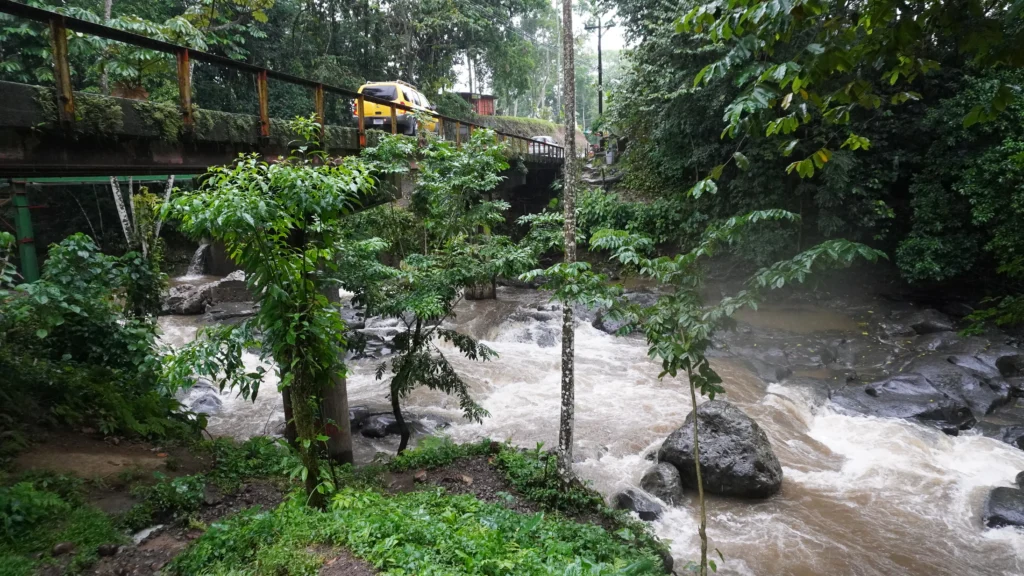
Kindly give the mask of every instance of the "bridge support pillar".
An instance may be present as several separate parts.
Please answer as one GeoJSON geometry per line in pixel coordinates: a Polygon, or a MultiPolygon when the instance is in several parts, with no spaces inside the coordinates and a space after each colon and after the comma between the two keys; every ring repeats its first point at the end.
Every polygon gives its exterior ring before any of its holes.
{"type": "Polygon", "coordinates": [[[17,242],[19,246],[19,254],[21,266],[21,274],[26,281],[31,282],[38,280],[40,276],[36,249],[26,183],[12,183],[14,207],[17,213],[15,218],[17,242]]]}

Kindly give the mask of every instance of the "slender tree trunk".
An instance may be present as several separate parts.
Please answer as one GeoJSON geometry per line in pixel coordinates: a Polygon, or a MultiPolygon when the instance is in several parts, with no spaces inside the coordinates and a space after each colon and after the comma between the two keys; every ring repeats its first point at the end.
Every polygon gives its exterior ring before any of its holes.
{"type": "Polygon", "coordinates": [[[167,207],[174,183],[174,174],[168,176],[167,184],[166,184],[160,216],[156,225],[154,236],[154,240],[159,238],[163,222],[163,208],[167,207]]]}
{"type": "MultiPolygon", "coordinates": [[[[564,144],[565,154],[563,179],[564,229],[565,240],[564,259],[566,264],[576,262],[575,215],[576,172],[575,167],[576,154],[575,147],[575,99],[574,46],[572,30],[572,0],[563,0],[562,34],[564,109],[565,140],[564,144]]],[[[558,455],[558,472],[565,481],[573,478],[572,463],[574,420],[574,315],[571,303],[565,302],[563,306],[561,385],[561,407],[558,455]]]]}
{"type": "Polygon", "coordinates": [[[292,403],[296,431],[300,441],[309,441],[308,445],[302,446],[304,442],[300,442],[299,450],[301,460],[306,469],[305,487],[308,505],[315,508],[323,508],[325,504],[324,497],[317,489],[320,484],[320,460],[318,454],[319,445],[317,441],[316,416],[312,405],[317,399],[314,389],[314,384],[305,380],[309,377],[304,374],[295,376],[291,385],[299,401],[292,403]]]}
{"type": "Polygon", "coordinates": [[[132,235],[132,227],[116,176],[111,176],[110,179],[111,188],[119,217],[127,244],[130,250],[134,243],[132,235]]]}
{"type": "MultiPolygon", "coordinates": [[[[101,90],[104,95],[109,95],[110,93],[108,75],[105,63],[99,80],[101,90]]],[[[103,24],[108,26],[112,16],[112,8],[113,0],[104,0],[104,7],[103,24]]]]}
{"type": "MultiPolygon", "coordinates": [[[[393,384],[391,388],[391,401],[393,413],[400,431],[401,438],[397,453],[400,454],[407,448],[409,440],[411,436],[408,426],[404,419],[400,405],[400,400],[399,387],[394,384],[395,380],[393,380],[393,384]]],[[[401,375],[396,375],[396,379],[400,376],[401,375]]]]}
{"type": "MultiPolygon", "coordinates": [[[[331,386],[324,390],[321,411],[325,426],[325,431],[329,439],[327,443],[329,459],[339,464],[354,464],[351,429],[349,417],[349,407],[347,395],[347,383],[346,378],[335,371],[331,378],[331,386]]],[[[324,290],[328,300],[337,310],[340,299],[338,288],[334,286],[324,290]]],[[[339,370],[344,366],[343,362],[345,351],[341,349],[338,356],[337,363],[339,370]]]]}
{"type": "Polygon", "coordinates": [[[699,451],[697,405],[695,388],[692,382],[692,374],[688,370],[688,378],[690,390],[693,413],[694,440],[693,453],[698,490],[698,496],[700,508],[700,520],[698,532],[701,542],[701,557],[699,571],[699,576],[707,576],[707,551],[708,545],[706,531],[706,507],[703,488],[701,468],[699,458],[699,451]]]}

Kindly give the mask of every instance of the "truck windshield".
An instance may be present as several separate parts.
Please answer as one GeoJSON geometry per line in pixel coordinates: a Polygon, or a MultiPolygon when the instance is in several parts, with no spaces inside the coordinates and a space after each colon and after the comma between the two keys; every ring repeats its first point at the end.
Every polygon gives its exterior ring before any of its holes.
{"type": "Polygon", "coordinates": [[[386,100],[390,101],[396,99],[397,95],[396,88],[393,86],[368,86],[363,89],[362,93],[363,95],[386,100]]]}

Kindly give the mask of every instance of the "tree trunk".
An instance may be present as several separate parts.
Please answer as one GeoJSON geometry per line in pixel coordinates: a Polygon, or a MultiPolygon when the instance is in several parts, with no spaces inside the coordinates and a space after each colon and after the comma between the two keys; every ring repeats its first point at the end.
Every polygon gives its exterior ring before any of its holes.
{"type": "MultiPolygon", "coordinates": [[[[346,378],[335,371],[331,378],[331,387],[324,389],[321,412],[325,427],[325,433],[329,438],[327,445],[329,458],[339,464],[354,464],[354,459],[347,393],[347,383],[346,378]]],[[[325,295],[336,308],[341,299],[337,287],[331,287],[325,290],[325,295]]],[[[343,366],[345,350],[340,350],[337,361],[339,369],[343,366]]]]}
{"type": "Polygon", "coordinates": [[[130,250],[134,243],[132,236],[132,227],[125,205],[124,200],[119,187],[116,176],[110,176],[110,182],[115,204],[121,223],[126,242],[130,250]]]}
{"type": "Polygon", "coordinates": [[[174,174],[168,176],[167,184],[166,184],[160,216],[156,225],[154,236],[154,240],[159,238],[163,222],[163,210],[167,205],[173,189],[174,179],[174,174]]]}
{"type": "MultiPolygon", "coordinates": [[[[102,94],[110,96],[108,73],[106,69],[106,65],[104,63],[99,82],[102,94]]],[[[112,16],[112,8],[113,0],[104,0],[104,7],[103,24],[108,26],[112,16]]]]}
{"type": "MultiPolygon", "coordinates": [[[[404,419],[400,405],[400,395],[398,392],[398,386],[394,385],[395,380],[392,380],[393,384],[391,388],[391,401],[393,413],[400,431],[401,437],[397,453],[400,454],[406,449],[411,435],[407,424],[404,419]]],[[[401,375],[395,375],[397,379],[401,375]]]]}
{"type": "MultiPolygon", "coordinates": [[[[563,178],[564,231],[565,238],[564,261],[568,264],[576,261],[575,214],[576,171],[575,166],[575,92],[574,46],[572,30],[572,0],[563,0],[562,35],[563,70],[563,98],[565,131],[566,135],[564,145],[565,154],[563,178]]],[[[571,303],[565,302],[563,306],[561,385],[561,410],[559,432],[558,469],[560,475],[565,481],[573,478],[572,463],[574,420],[574,316],[571,303]]]]}
{"type": "Polygon", "coordinates": [[[290,386],[300,400],[292,403],[292,411],[294,415],[295,428],[299,441],[299,450],[301,461],[306,469],[305,488],[307,495],[307,504],[312,507],[322,509],[325,504],[324,495],[317,490],[320,484],[320,461],[318,453],[316,418],[312,405],[317,399],[314,383],[305,381],[309,376],[297,374],[290,386]],[[304,445],[307,440],[309,445],[304,445]]]}
{"type": "Polygon", "coordinates": [[[700,507],[700,520],[698,532],[701,542],[701,558],[699,568],[699,576],[707,576],[707,549],[708,545],[706,531],[706,508],[702,480],[701,466],[699,460],[699,452],[697,406],[695,388],[692,382],[692,375],[689,370],[687,372],[691,396],[692,407],[694,419],[694,440],[693,453],[698,490],[698,496],[700,507]]]}

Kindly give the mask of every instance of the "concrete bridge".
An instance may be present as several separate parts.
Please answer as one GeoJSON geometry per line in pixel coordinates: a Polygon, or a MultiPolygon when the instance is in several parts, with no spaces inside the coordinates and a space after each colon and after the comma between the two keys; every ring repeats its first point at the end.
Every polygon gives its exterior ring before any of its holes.
{"type": "MultiPolygon", "coordinates": [[[[6,0],[0,0],[0,12],[48,24],[53,48],[54,86],[44,87],[0,81],[0,182],[7,184],[9,201],[13,203],[23,274],[29,281],[38,276],[31,218],[32,205],[28,198],[30,187],[60,177],[71,181],[99,176],[200,175],[211,166],[232,163],[240,153],[258,153],[270,162],[287,153],[292,138],[287,119],[270,117],[268,79],[305,87],[312,91],[315,113],[322,126],[323,144],[332,155],[358,154],[363,147],[372,146],[382,133],[367,129],[363,121],[366,101],[389,107],[393,120],[398,113],[415,111],[411,107],[362,95],[352,91],[138,35],[6,0]],[[70,32],[101,37],[172,55],[177,63],[178,102],[155,102],[112,97],[73,90],[67,44],[75,39],[70,32]],[[191,73],[193,60],[254,75],[258,107],[250,115],[201,109],[192,104],[191,73]],[[324,94],[351,100],[351,109],[359,114],[351,126],[325,124],[324,94]]],[[[512,166],[498,194],[512,204],[515,215],[541,208],[550,196],[550,186],[559,175],[564,158],[564,149],[512,134],[497,132],[498,139],[506,143],[512,166]]],[[[458,145],[481,125],[435,113],[437,135],[458,145]]],[[[405,193],[412,187],[408,181],[397,187],[405,193]]],[[[375,203],[397,199],[380,197],[375,203]]]]}

